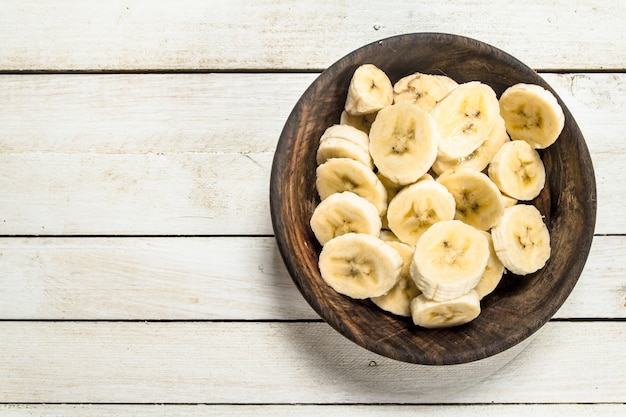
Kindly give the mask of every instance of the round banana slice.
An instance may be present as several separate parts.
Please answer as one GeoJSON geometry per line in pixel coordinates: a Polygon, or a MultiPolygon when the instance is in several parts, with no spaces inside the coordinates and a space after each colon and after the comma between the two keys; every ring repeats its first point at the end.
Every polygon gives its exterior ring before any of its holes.
{"type": "Polygon", "coordinates": [[[395,83],[393,88],[394,94],[394,103],[407,101],[417,105],[425,111],[429,111],[434,107],[436,103],[442,99],[452,90],[458,86],[457,82],[447,76],[439,75],[423,74],[418,72],[402,78],[395,83]]]}
{"type": "Polygon", "coordinates": [[[410,306],[411,300],[421,293],[410,276],[410,266],[414,251],[413,247],[400,242],[389,241],[388,244],[396,250],[403,257],[403,265],[399,280],[394,287],[382,296],[370,298],[379,308],[394,314],[407,317],[411,315],[410,306]]]}
{"type": "Polygon", "coordinates": [[[318,205],[311,216],[310,225],[317,239],[321,245],[326,244],[330,239],[350,232],[370,234],[374,236],[379,236],[381,229],[381,220],[375,206],[365,199],[349,191],[332,194],[318,205]]]}
{"type": "Polygon", "coordinates": [[[551,92],[538,85],[520,83],[507,88],[500,97],[499,104],[500,112],[505,121],[507,130],[512,139],[527,141],[534,149],[542,149],[548,147],[556,141],[564,127],[564,114],[562,109],[555,97],[551,92]]]}
{"type": "Polygon", "coordinates": [[[474,169],[478,171],[483,171],[488,165],[494,156],[503,144],[511,140],[506,131],[504,120],[498,115],[496,124],[485,141],[478,148],[468,155],[459,159],[449,160],[438,156],[432,167],[433,171],[438,175],[450,169],[463,167],[474,169]]]}
{"type": "Polygon", "coordinates": [[[340,116],[340,125],[347,125],[355,128],[366,133],[369,133],[372,124],[376,117],[377,112],[362,115],[354,116],[349,115],[344,109],[340,116]]]}
{"type": "Polygon", "coordinates": [[[498,257],[506,269],[517,275],[524,275],[532,273],[544,267],[551,253],[549,232],[538,209],[531,205],[519,204],[506,209],[500,223],[491,230],[494,248],[498,257]]]}
{"type": "Polygon", "coordinates": [[[414,246],[422,234],[434,223],[445,220],[452,220],[455,215],[455,200],[451,193],[442,185],[433,180],[423,180],[402,189],[389,203],[387,211],[387,217],[389,229],[403,242],[414,246]]]}
{"type": "Polygon", "coordinates": [[[499,117],[499,106],[497,97],[492,87],[476,81],[461,84],[434,106],[430,113],[436,121],[441,136],[438,149],[439,157],[450,160],[458,159],[467,156],[477,149],[488,137],[499,117]]]}
{"type": "Polygon", "coordinates": [[[348,90],[345,106],[345,110],[349,115],[356,116],[376,112],[386,106],[392,104],[393,100],[393,87],[387,75],[379,68],[372,64],[363,64],[356,69],[351,79],[348,90]]]}
{"type": "Polygon", "coordinates": [[[429,170],[435,160],[437,153],[438,134],[436,124],[433,118],[414,104],[404,102],[385,107],[379,112],[370,130],[370,153],[379,172],[396,184],[405,185],[415,182],[429,170]]]}
{"type": "Polygon", "coordinates": [[[338,138],[350,141],[362,148],[365,151],[369,152],[369,138],[368,134],[360,130],[355,127],[343,124],[338,124],[330,126],[326,129],[320,138],[320,144],[326,140],[332,138],[338,138]]]}
{"type": "Polygon", "coordinates": [[[388,292],[400,279],[403,261],[401,255],[389,245],[378,238],[367,234],[348,233],[330,240],[322,248],[319,258],[319,266],[321,275],[325,282],[338,292],[356,299],[362,299],[380,296],[388,292]]]}
{"type": "Polygon", "coordinates": [[[457,298],[449,300],[439,301],[434,301],[427,298],[423,295],[417,296],[411,303],[411,310],[413,322],[417,325],[427,328],[444,328],[457,326],[468,323],[478,317],[481,311],[479,296],[476,291],[471,290],[457,298]]]}
{"type": "Polygon", "coordinates": [[[489,250],[487,238],[477,229],[458,220],[450,220],[436,223],[423,233],[416,244],[414,256],[411,265],[411,275],[419,290],[428,298],[437,301],[456,298],[468,292],[476,286],[484,273],[489,257],[489,250]]]}
{"type": "Polygon", "coordinates": [[[477,292],[480,299],[494,291],[504,275],[504,267],[503,265],[497,256],[493,245],[493,241],[490,232],[480,231],[487,238],[489,245],[489,249],[490,255],[486,266],[485,271],[476,287],[473,289],[477,292]]]}
{"type": "Polygon", "coordinates": [[[488,171],[489,176],[502,192],[518,200],[531,200],[539,195],[545,184],[546,175],[544,165],[538,152],[530,146],[527,142],[516,140],[505,143],[495,155],[489,166],[488,171]]]}
{"type": "Polygon", "coordinates": [[[330,137],[319,143],[316,156],[317,164],[322,164],[332,158],[350,158],[362,163],[372,169],[374,168],[373,162],[368,151],[348,140],[341,138],[330,137]]]}
{"type": "Polygon", "coordinates": [[[333,158],[318,166],[316,172],[316,187],[321,200],[325,199],[336,192],[351,191],[369,201],[377,208],[379,215],[383,215],[387,207],[387,197],[385,188],[380,181],[374,172],[367,166],[362,163],[349,158],[333,158]]]}
{"type": "Polygon", "coordinates": [[[459,168],[444,172],[437,180],[441,184],[445,186],[454,198],[456,206],[456,211],[455,218],[464,222],[481,230],[488,230],[499,222],[504,212],[504,205],[501,192],[495,184],[488,176],[483,173],[470,168],[459,168]]]}

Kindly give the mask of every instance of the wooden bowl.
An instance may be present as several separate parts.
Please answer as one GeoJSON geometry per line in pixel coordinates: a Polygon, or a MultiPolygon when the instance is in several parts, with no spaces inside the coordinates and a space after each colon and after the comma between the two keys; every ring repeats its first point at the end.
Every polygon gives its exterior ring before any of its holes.
{"type": "Polygon", "coordinates": [[[575,285],[586,261],[592,241],[596,214],[596,191],[593,167],[582,133],[565,104],[537,73],[509,54],[479,41],[454,35],[434,33],[416,33],[396,36],[369,44],[345,56],[321,73],[300,98],[287,120],[278,142],[271,173],[270,194],[271,215],[278,248],[292,279],[308,303],[330,326],[349,339],[372,352],[394,359],[411,363],[436,365],[464,363],[488,357],[510,348],[530,336],[549,320],[564,302],[575,285]],[[310,217],[319,200],[315,185],[316,151],[320,137],[327,127],[338,122],[352,74],[358,65],[372,63],[385,71],[393,83],[402,77],[417,72],[448,75],[458,82],[477,80],[490,85],[499,96],[507,87],[520,82],[538,84],[554,93],[565,114],[565,127],[556,143],[540,153],[547,171],[546,188],[534,202],[545,216],[551,236],[552,255],[545,267],[534,274],[523,277],[507,274],[494,292],[483,299],[481,316],[468,324],[453,328],[428,330],[414,325],[411,320],[384,312],[368,300],[355,300],[337,293],[322,280],[318,267],[318,258],[321,248],[309,226],[310,217]]]}

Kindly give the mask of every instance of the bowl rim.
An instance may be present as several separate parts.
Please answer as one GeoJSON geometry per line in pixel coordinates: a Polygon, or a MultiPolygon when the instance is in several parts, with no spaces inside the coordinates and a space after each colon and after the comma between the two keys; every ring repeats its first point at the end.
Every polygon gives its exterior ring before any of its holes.
{"type": "Polygon", "coordinates": [[[303,93],[296,103],[285,123],[276,147],[270,177],[270,213],[276,243],[289,275],[305,300],[324,321],[342,335],[369,351],[403,362],[427,365],[444,365],[465,363],[487,358],[510,348],[527,338],[548,322],[565,301],[575,286],[589,254],[596,220],[596,186],[592,163],[586,143],[575,120],[561,99],[547,82],[535,71],[508,53],[484,42],[464,36],[446,33],[432,32],[415,32],[392,36],[368,43],[345,55],[319,74],[303,93]],[[508,334],[506,339],[493,345],[471,350],[454,357],[445,357],[431,358],[422,353],[413,355],[390,350],[377,341],[372,341],[348,328],[337,315],[324,308],[306,288],[310,284],[300,268],[299,254],[292,250],[285,228],[285,213],[280,203],[279,191],[283,185],[282,175],[286,168],[286,159],[282,156],[290,152],[293,140],[292,131],[298,123],[297,117],[305,100],[310,100],[317,84],[323,82],[340,68],[345,68],[354,55],[375,51],[382,45],[392,45],[397,42],[428,42],[434,39],[444,42],[465,42],[473,48],[485,49],[506,59],[508,64],[537,77],[537,83],[552,92],[563,109],[569,124],[580,139],[577,143],[583,159],[588,163],[585,190],[588,194],[585,200],[585,212],[588,223],[584,227],[585,238],[581,241],[578,261],[568,267],[568,272],[573,275],[559,294],[560,299],[524,329],[516,333],[508,334]]]}

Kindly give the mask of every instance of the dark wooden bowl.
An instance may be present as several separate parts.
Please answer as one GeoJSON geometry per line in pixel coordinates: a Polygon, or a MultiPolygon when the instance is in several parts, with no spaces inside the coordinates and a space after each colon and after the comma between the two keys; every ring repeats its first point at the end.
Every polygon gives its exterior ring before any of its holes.
{"type": "Polygon", "coordinates": [[[271,173],[270,194],[271,215],[278,248],[289,273],[305,299],[326,322],[344,336],[372,352],[401,361],[435,365],[464,363],[488,357],[514,346],[535,332],[550,319],[566,299],[575,285],[586,261],[593,237],[596,212],[596,191],[593,167],[582,133],[568,109],[547,83],[533,70],[505,52],[479,41],[454,35],[434,33],[418,33],[396,36],[366,45],[342,58],[323,72],[302,95],[287,120],[278,142],[271,173]],[[338,122],[346,97],[348,85],[355,69],[363,63],[372,63],[385,71],[393,82],[414,72],[445,74],[460,82],[479,80],[492,86],[499,96],[508,86],[521,82],[538,84],[553,92],[565,112],[565,128],[556,143],[541,153],[547,171],[547,182],[544,191],[534,202],[545,215],[551,235],[552,255],[546,266],[535,274],[523,277],[507,274],[494,292],[483,299],[481,315],[470,323],[456,328],[427,330],[413,325],[410,319],[394,316],[383,311],[368,300],[355,300],[337,293],[322,281],[318,267],[318,256],[321,248],[309,226],[309,219],[319,200],[315,186],[316,152],[319,138],[327,127],[338,122]]]}

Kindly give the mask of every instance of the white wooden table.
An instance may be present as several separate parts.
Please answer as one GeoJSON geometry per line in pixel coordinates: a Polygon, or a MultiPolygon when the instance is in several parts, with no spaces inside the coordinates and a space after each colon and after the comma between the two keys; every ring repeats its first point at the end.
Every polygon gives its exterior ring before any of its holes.
{"type": "Polygon", "coordinates": [[[349,2],[321,1],[109,1],[105,2],[6,0],[0,4],[0,370],[0,416],[167,416],[234,415],[499,416],[503,415],[612,416],[626,415],[626,218],[624,211],[626,140],[626,3],[614,0],[513,2],[371,1],[349,2]],[[269,177],[273,153],[283,124],[295,102],[319,72],[356,47],[395,34],[426,31],[447,32],[473,37],[505,50],[537,70],[553,86],[575,116],[591,150],[598,190],[598,217],[592,250],[576,289],[554,319],[521,346],[486,360],[450,367],[409,365],[380,357],[349,342],[320,320],[299,294],[286,271],[275,246],[269,214],[269,177]]]}

